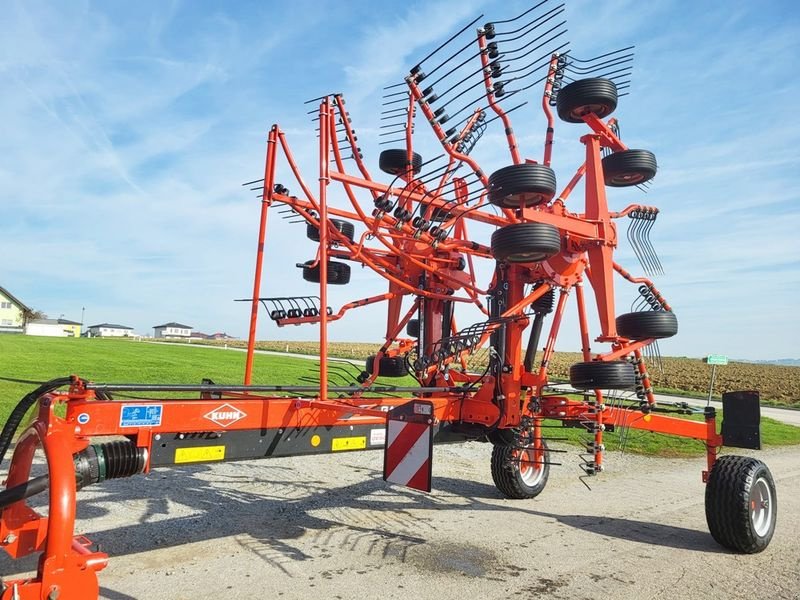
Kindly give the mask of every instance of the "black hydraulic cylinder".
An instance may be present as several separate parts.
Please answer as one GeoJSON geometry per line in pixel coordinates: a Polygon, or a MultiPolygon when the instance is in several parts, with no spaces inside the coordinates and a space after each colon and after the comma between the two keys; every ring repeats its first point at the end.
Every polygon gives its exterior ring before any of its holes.
{"type": "Polygon", "coordinates": [[[534,319],[528,343],[524,360],[524,365],[525,371],[530,372],[532,371],[541,335],[545,314],[541,313],[536,313],[534,319]]]}

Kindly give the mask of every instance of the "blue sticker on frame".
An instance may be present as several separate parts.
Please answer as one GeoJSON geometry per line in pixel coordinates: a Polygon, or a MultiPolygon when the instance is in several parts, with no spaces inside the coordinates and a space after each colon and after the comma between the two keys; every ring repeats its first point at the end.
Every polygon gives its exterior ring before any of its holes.
{"type": "Polygon", "coordinates": [[[162,419],[163,405],[123,405],[121,408],[120,423],[120,427],[149,427],[161,425],[162,419]]]}

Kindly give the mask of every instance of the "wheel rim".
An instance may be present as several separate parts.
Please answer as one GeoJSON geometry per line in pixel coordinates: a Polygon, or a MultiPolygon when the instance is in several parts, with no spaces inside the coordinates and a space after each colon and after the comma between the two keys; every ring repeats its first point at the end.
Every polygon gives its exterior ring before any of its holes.
{"type": "Polygon", "coordinates": [[[611,179],[612,183],[619,184],[636,184],[642,182],[645,178],[645,176],[639,173],[630,173],[626,174],[615,175],[611,179]]]}
{"type": "Polygon", "coordinates": [[[543,460],[536,461],[535,451],[523,450],[519,457],[519,469],[520,477],[524,484],[531,487],[536,486],[541,480],[544,474],[544,467],[543,460]]]}
{"type": "Polygon", "coordinates": [[[525,253],[516,253],[508,256],[507,260],[510,262],[538,262],[542,261],[546,257],[543,253],[539,252],[529,252],[525,253]]]}
{"type": "Polygon", "coordinates": [[[750,499],[750,519],[754,532],[760,537],[764,537],[769,531],[771,527],[773,518],[773,500],[771,491],[767,482],[763,477],[759,477],[756,481],[751,490],[750,499]]]}
{"type": "Polygon", "coordinates": [[[603,104],[587,104],[574,109],[569,113],[572,118],[582,119],[583,116],[594,113],[599,117],[603,117],[608,111],[608,107],[603,104]]]}

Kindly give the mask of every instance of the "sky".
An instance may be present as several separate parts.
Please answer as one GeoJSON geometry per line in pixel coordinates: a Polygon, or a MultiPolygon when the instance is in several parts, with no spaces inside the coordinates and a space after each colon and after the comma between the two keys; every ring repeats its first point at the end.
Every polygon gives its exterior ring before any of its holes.
{"type": "MultiPolygon", "coordinates": [[[[308,182],[316,184],[317,140],[305,100],[333,92],[343,92],[367,163],[375,180],[390,182],[377,168],[382,87],[399,82],[415,62],[480,13],[482,22],[511,18],[531,6],[531,2],[462,0],[393,2],[186,2],[146,1],[133,3],[0,1],[0,284],[32,308],[87,324],[117,322],[149,335],[155,325],[175,320],[205,332],[223,331],[244,338],[248,329],[249,305],[232,301],[251,294],[260,200],[241,183],[262,177],[266,136],[271,125],[279,122],[308,182]]],[[[654,281],[678,315],[680,333],[660,344],[664,355],[701,356],[712,353],[750,359],[800,357],[797,295],[800,291],[800,124],[796,118],[800,88],[800,9],[794,2],[567,1],[565,12],[572,55],[585,58],[635,44],[632,85],[616,111],[626,145],[653,151],[660,169],[647,195],[633,188],[608,191],[612,210],[637,201],[662,209],[651,236],[666,271],[654,281]]],[[[295,264],[313,258],[316,249],[301,225],[287,223],[272,209],[269,219],[262,296],[314,295],[314,286],[303,281],[295,264]]],[[[538,86],[524,98],[529,104],[512,114],[523,155],[540,161],[545,125],[538,86]]],[[[358,310],[330,327],[332,340],[379,341],[385,332],[385,305],[358,310]]],[[[582,126],[557,122],[553,165],[562,186],[582,161],[582,126]]],[[[511,163],[498,121],[472,153],[487,173],[511,163]]],[[[332,306],[385,291],[385,281],[354,267],[352,284],[332,291],[332,306]]],[[[259,339],[317,339],[316,326],[279,328],[261,314],[259,339]]],[[[556,349],[580,349],[572,303],[556,349]]],[[[617,309],[627,313],[638,293],[618,279],[617,309]]],[[[636,274],[642,272],[622,235],[617,260],[636,274]]],[[[422,119],[417,125],[420,153],[438,153],[422,119]]],[[[474,238],[487,243],[492,229],[475,227],[474,238]]],[[[279,180],[295,192],[299,188],[279,166],[279,180]]],[[[341,189],[330,190],[331,203],[343,202],[341,189]]],[[[467,312],[458,318],[465,325],[479,319],[467,312]]],[[[567,207],[580,212],[577,194],[567,207]]],[[[492,266],[482,266],[485,286],[492,266]]]]}

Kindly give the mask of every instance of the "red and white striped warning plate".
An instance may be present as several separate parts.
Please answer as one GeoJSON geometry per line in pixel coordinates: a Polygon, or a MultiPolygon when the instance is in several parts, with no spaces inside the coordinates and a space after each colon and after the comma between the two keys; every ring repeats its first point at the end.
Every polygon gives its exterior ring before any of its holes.
{"type": "Polygon", "coordinates": [[[431,490],[433,426],[432,404],[428,402],[413,401],[391,410],[388,415],[386,445],[384,457],[384,480],[427,492],[431,490]]]}

